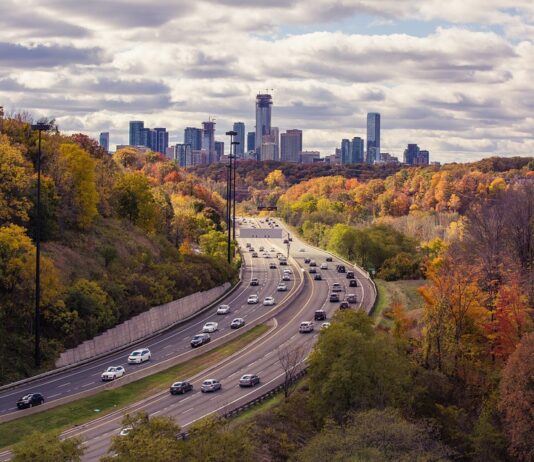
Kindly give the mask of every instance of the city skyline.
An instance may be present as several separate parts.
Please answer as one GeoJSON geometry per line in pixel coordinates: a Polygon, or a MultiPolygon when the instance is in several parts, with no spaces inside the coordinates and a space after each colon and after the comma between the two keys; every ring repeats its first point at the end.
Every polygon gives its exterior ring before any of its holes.
{"type": "Polygon", "coordinates": [[[111,147],[128,143],[128,121],[143,120],[149,127],[166,127],[172,135],[169,144],[180,142],[183,129],[213,116],[217,121],[218,133],[231,129],[234,121],[243,121],[249,132],[254,125],[254,113],[249,103],[257,93],[268,92],[279,102],[272,114],[281,130],[299,127],[306,133],[306,149],[332,154],[342,138],[365,135],[365,113],[378,111],[388,124],[380,143],[382,150],[400,156],[408,143],[417,143],[431,151],[432,157],[443,162],[472,160],[493,155],[529,155],[534,147],[531,115],[532,101],[529,78],[534,60],[534,5],[526,0],[508,1],[500,0],[442,3],[383,0],[378,8],[372,0],[348,1],[341,4],[320,0],[311,12],[302,0],[281,0],[268,5],[222,1],[215,6],[210,0],[171,2],[166,0],[142,1],[128,7],[121,0],[99,1],[92,7],[64,0],[20,1],[6,0],[0,20],[0,103],[9,111],[26,110],[36,117],[54,117],[65,132],[85,132],[98,139],[100,132],[110,132],[111,147]],[[202,23],[208,12],[220,27],[206,35],[202,23]]]}

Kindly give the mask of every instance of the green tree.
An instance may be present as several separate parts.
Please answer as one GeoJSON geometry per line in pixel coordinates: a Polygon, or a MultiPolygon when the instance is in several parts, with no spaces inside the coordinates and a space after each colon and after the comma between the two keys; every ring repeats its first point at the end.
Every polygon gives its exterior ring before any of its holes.
{"type": "MultiPolygon", "coordinates": [[[[225,233],[213,230],[201,235],[199,240],[201,249],[204,254],[208,255],[222,258],[226,258],[227,252],[227,236],[225,233]]],[[[231,252],[233,252],[234,243],[231,243],[231,252]]]]}
{"type": "Polygon", "coordinates": [[[375,407],[382,408],[389,406],[402,406],[406,401],[411,369],[408,359],[400,351],[392,338],[374,331],[371,320],[365,313],[348,310],[336,313],[332,326],[321,334],[316,347],[310,356],[309,366],[310,402],[320,422],[329,417],[341,422],[348,411],[375,407]]]}
{"type": "Polygon", "coordinates": [[[48,433],[34,432],[26,437],[18,444],[13,449],[14,456],[12,460],[15,462],[79,462],[85,451],[79,438],[70,438],[63,440],[59,439],[58,434],[52,433],[48,433]]]}

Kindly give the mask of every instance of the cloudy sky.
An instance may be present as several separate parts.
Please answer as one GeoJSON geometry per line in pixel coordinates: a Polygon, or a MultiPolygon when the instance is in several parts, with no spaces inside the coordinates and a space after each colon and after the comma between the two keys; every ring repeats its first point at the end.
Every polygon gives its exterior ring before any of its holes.
{"type": "Polygon", "coordinates": [[[166,126],[173,142],[181,142],[185,126],[198,126],[210,116],[216,119],[219,140],[235,120],[245,121],[247,131],[253,131],[255,94],[268,88],[274,97],[273,126],[304,129],[304,148],[320,150],[323,155],[331,154],[342,138],[365,137],[366,112],[382,113],[382,151],[400,155],[408,142],[430,150],[433,161],[466,161],[494,155],[534,155],[534,0],[230,0],[1,0],[0,27],[0,102],[8,111],[26,110],[37,116],[55,117],[64,132],[82,131],[96,137],[101,130],[111,132],[111,146],[128,142],[128,120],[142,119],[146,126],[166,126]]]}

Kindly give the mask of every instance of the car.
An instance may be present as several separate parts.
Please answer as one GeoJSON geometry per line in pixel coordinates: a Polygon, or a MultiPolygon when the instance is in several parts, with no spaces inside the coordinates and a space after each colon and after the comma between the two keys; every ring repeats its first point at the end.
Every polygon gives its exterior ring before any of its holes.
{"type": "Polygon", "coordinates": [[[307,257],[304,259],[304,262],[305,264],[309,264],[311,261],[311,259],[307,257]]]}
{"type": "Polygon", "coordinates": [[[345,273],[346,271],[346,269],[344,265],[337,265],[336,269],[338,273],[345,273]]]}
{"type": "Polygon", "coordinates": [[[289,243],[288,239],[284,239],[283,242],[285,244],[289,244],[289,243]]]}
{"type": "Polygon", "coordinates": [[[212,333],[218,330],[218,323],[216,322],[207,322],[203,327],[202,332],[205,333],[212,333]]]}
{"type": "Polygon", "coordinates": [[[287,268],[283,270],[283,273],[286,274],[286,273],[288,274],[292,274],[292,270],[289,268],[287,268]]]}
{"type": "Polygon", "coordinates": [[[230,306],[228,305],[223,304],[223,305],[218,306],[216,314],[218,315],[222,315],[229,314],[231,310],[230,311],[230,306]]]}
{"type": "Polygon", "coordinates": [[[280,258],[279,261],[279,265],[283,266],[287,266],[287,260],[284,258],[280,258]]]}
{"type": "Polygon", "coordinates": [[[293,240],[294,239],[290,236],[289,235],[288,239],[291,243],[293,240]]]}
{"type": "Polygon", "coordinates": [[[19,399],[16,404],[18,409],[22,409],[29,408],[34,406],[43,404],[46,401],[41,393],[29,393],[19,399]]]}
{"type": "Polygon", "coordinates": [[[346,274],[346,279],[355,279],[355,277],[354,272],[350,271],[349,270],[346,274]]]}
{"type": "Polygon", "coordinates": [[[316,310],[314,314],[314,320],[319,321],[326,320],[327,318],[326,312],[323,310],[316,310]]]}
{"type": "Polygon", "coordinates": [[[320,268],[321,270],[325,270],[328,269],[328,264],[324,262],[322,264],[321,262],[320,268]]]}
{"type": "Polygon", "coordinates": [[[285,283],[281,282],[277,285],[277,291],[282,292],[288,291],[287,290],[287,285],[285,283]]]}
{"type": "Polygon", "coordinates": [[[342,290],[342,288],[340,284],[338,283],[333,283],[332,286],[332,291],[335,292],[341,292],[342,290]]]}
{"type": "Polygon", "coordinates": [[[317,265],[316,261],[314,260],[310,260],[309,265],[311,267],[316,267],[317,265]]]}
{"type": "Polygon", "coordinates": [[[113,367],[108,367],[105,372],[101,374],[101,377],[102,381],[109,381],[114,380],[121,377],[125,374],[125,370],[124,367],[120,366],[111,366],[113,367]]]}
{"type": "Polygon", "coordinates": [[[263,258],[269,259],[270,257],[270,255],[269,254],[264,252],[262,255],[263,258]]]}
{"type": "Polygon", "coordinates": [[[302,321],[299,327],[299,333],[308,333],[313,332],[314,328],[314,325],[312,321],[302,321]]]}
{"type": "Polygon", "coordinates": [[[332,257],[328,256],[330,257],[326,257],[326,262],[332,262],[333,261],[332,257]]]}
{"type": "Polygon", "coordinates": [[[250,286],[257,286],[259,285],[259,281],[258,278],[254,277],[255,278],[252,278],[250,282],[250,286]]]}
{"type": "Polygon", "coordinates": [[[358,302],[357,297],[355,294],[347,294],[346,299],[347,302],[350,303],[356,303],[358,302]]]}
{"type": "Polygon", "coordinates": [[[299,251],[300,252],[305,252],[305,249],[304,248],[300,248],[299,251]]]}
{"type": "Polygon", "coordinates": [[[193,390],[193,385],[188,382],[184,381],[182,382],[175,382],[170,386],[170,390],[169,390],[171,395],[183,394],[185,393],[193,390]]]}
{"type": "Polygon", "coordinates": [[[251,248],[252,246],[250,242],[247,242],[246,244],[246,248],[251,248]]]}
{"type": "Polygon", "coordinates": [[[259,249],[260,252],[263,252],[264,251],[264,247],[262,246],[260,246],[259,249]]]}
{"type": "Polygon", "coordinates": [[[257,375],[253,374],[245,374],[240,378],[239,382],[239,386],[242,387],[252,387],[260,383],[260,379],[257,375]]]}
{"type": "Polygon", "coordinates": [[[274,262],[270,262],[269,267],[271,269],[276,269],[277,267],[277,266],[274,262]]]}
{"type": "Polygon", "coordinates": [[[253,252],[252,255],[253,258],[257,258],[258,257],[258,253],[257,252],[253,252]]]}
{"type": "Polygon", "coordinates": [[[309,273],[312,274],[316,274],[317,272],[316,268],[314,267],[310,267],[309,269],[309,273]]]}
{"type": "Polygon", "coordinates": [[[323,322],[321,325],[321,330],[327,329],[327,328],[331,326],[331,323],[329,322],[323,322]]]}
{"type": "Polygon", "coordinates": [[[249,247],[249,252],[254,252],[255,251],[254,247],[249,247]]]}
{"type": "Polygon", "coordinates": [[[339,309],[346,309],[350,308],[350,306],[348,302],[346,301],[342,301],[339,306],[339,309]]]}
{"type": "Polygon", "coordinates": [[[128,435],[133,429],[133,427],[131,426],[127,426],[122,428],[119,434],[119,436],[124,437],[128,435]]]}
{"type": "Polygon", "coordinates": [[[208,380],[204,380],[201,386],[201,392],[205,393],[208,392],[213,392],[221,389],[221,384],[218,380],[212,379],[206,379],[208,380]]]}
{"type": "Polygon", "coordinates": [[[275,250],[272,246],[270,249],[270,252],[275,252],[275,250]]]}
{"type": "Polygon", "coordinates": [[[273,297],[272,296],[268,296],[264,298],[263,305],[266,306],[271,306],[275,305],[275,301],[273,297]]]}
{"type": "Polygon", "coordinates": [[[245,322],[243,318],[236,318],[231,322],[230,327],[233,329],[237,329],[244,326],[245,324],[245,322]]]}
{"type": "Polygon", "coordinates": [[[291,279],[289,274],[287,273],[286,273],[282,275],[282,281],[290,281],[291,279]]]}
{"type": "Polygon", "coordinates": [[[257,304],[259,302],[259,298],[258,295],[254,294],[253,294],[249,296],[247,300],[247,304],[257,304]]]}
{"type": "Polygon", "coordinates": [[[339,295],[336,293],[331,293],[329,297],[329,301],[332,302],[339,302],[339,295]]]}
{"type": "Polygon", "coordinates": [[[355,279],[351,279],[353,280],[349,280],[349,287],[356,287],[358,286],[357,284],[357,280],[355,279]]]}
{"type": "Polygon", "coordinates": [[[151,359],[151,354],[149,349],[148,348],[144,348],[142,349],[134,350],[128,357],[128,363],[131,364],[138,364],[142,363],[151,359]]]}
{"type": "Polygon", "coordinates": [[[211,342],[211,336],[207,333],[202,333],[194,336],[192,338],[190,342],[192,348],[195,348],[207,343],[211,342]]]}
{"type": "Polygon", "coordinates": [[[314,280],[318,281],[322,280],[322,275],[320,273],[316,273],[314,276],[314,280]]]}

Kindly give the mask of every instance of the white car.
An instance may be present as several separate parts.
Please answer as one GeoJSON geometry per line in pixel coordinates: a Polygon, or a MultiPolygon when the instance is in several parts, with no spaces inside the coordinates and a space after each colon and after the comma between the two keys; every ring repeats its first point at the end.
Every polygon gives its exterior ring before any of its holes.
{"type": "Polygon", "coordinates": [[[218,323],[216,322],[207,322],[203,327],[202,332],[205,333],[212,333],[218,330],[218,323]]]}
{"type": "Polygon", "coordinates": [[[299,327],[299,332],[302,333],[306,333],[313,332],[314,328],[314,325],[312,321],[302,321],[299,327]]]}
{"type": "Polygon", "coordinates": [[[275,301],[273,297],[269,296],[267,298],[266,296],[263,302],[263,305],[266,306],[271,306],[275,305],[275,301]]]}
{"type": "Polygon", "coordinates": [[[292,270],[288,268],[287,268],[283,270],[283,273],[286,274],[292,274],[292,270]]]}
{"type": "Polygon", "coordinates": [[[252,295],[250,295],[247,300],[247,304],[257,304],[259,301],[258,295],[254,294],[252,295]]]}
{"type": "Polygon", "coordinates": [[[323,330],[328,328],[332,325],[331,324],[330,322],[323,322],[321,325],[321,330],[323,330]]]}
{"type": "Polygon", "coordinates": [[[123,428],[122,428],[119,434],[119,436],[123,437],[128,435],[133,429],[133,427],[131,426],[127,426],[123,428]]]}
{"type": "Polygon", "coordinates": [[[108,367],[106,371],[101,375],[102,381],[107,381],[114,380],[121,377],[125,374],[125,369],[121,366],[114,366],[112,367],[108,367]]]}
{"type": "Polygon", "coordinates": [[[149,349],[147,348],[142,348],[144,349],[139,349],[132,352],[128,357],[128,363],[131,364],[138,364],[142,363],[151,359],[151,354],[149,349]]]}
{"type": "Polygon", "coordinates": [[[320,268],[321,270],[325,270],[328,269],[328,264],[324,262],[325,263],[321,263],[320,268]]]}
{"type": "Polygon", "coordinates": [[[289,274],[288,273],[284,273],[282,277],[282,281],[290,281],[291,279],[289,274]]]}
{"type": "Polygon", "coordinates": [[[284,283],[282,282],[277,285],[277,291],[283,292],[287,291],[287,285],[284,283]]]}
{"type": "Polygon", "coordinates": [[[228,305],[223,305],[225,304],[218,306],[217,313],[218,315],[222,315],[230,313],[230,306],[228,305]]]}
{"type": "Polygon", "coordinates": [[[304,248],[300,248],[299,251],[300,252],[305,252],[305,249],[304,248]]]}

